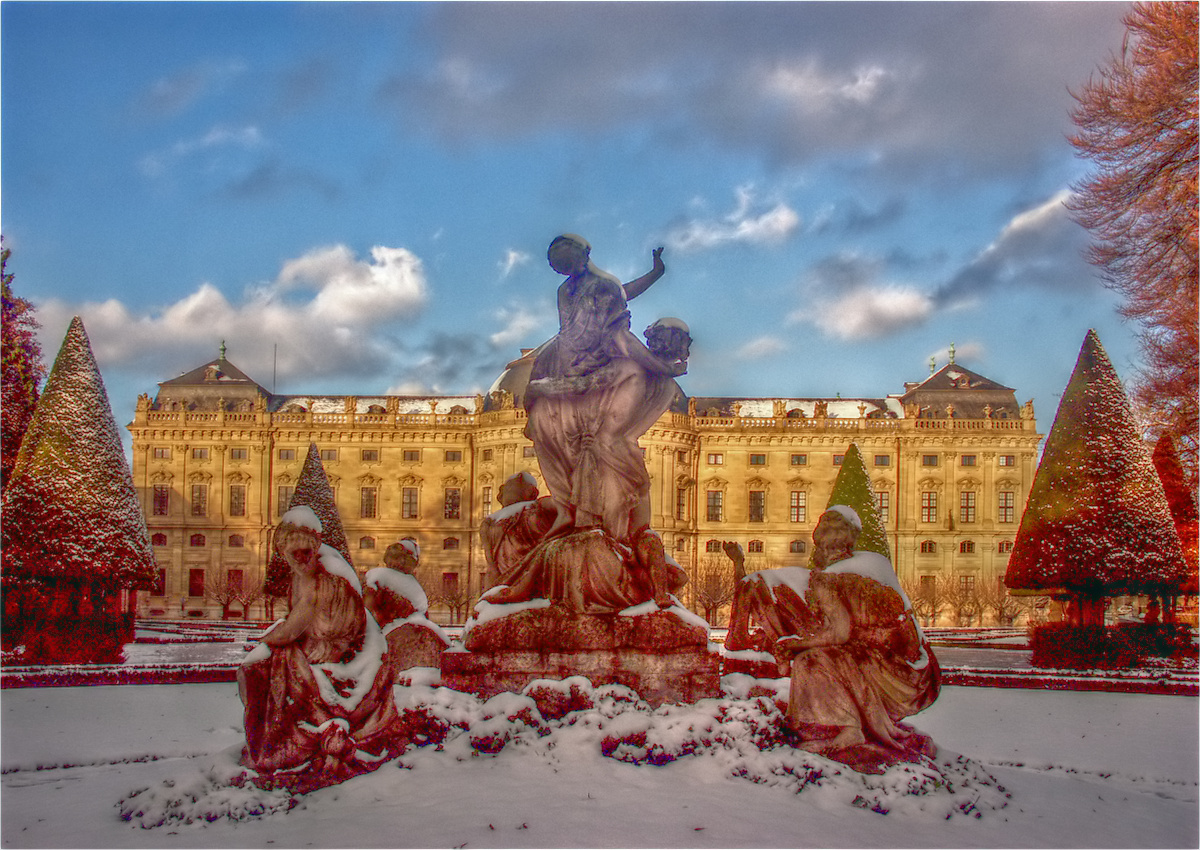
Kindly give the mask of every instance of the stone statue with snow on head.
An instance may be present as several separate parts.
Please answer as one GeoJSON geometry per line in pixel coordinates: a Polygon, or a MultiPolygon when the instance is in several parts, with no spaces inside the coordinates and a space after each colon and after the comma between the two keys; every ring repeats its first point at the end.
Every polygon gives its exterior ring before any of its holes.
{"type": "Polygon", "coordinates": [[[289,615],[269,628],[238,670],[239,694],[244,705],[246,741],[241,763],[274,782],[303,790],[337,782],[375,768],[395,746],[399,719],[392,699],[393,672],[386,662],[387,644],[374,618],[365,608],[357,575],[335,549],[322,543],[321,522],[309,507],[289,509],[275,531],[274,544],[292,571],[289,615]]]}
{"type": "Polygon", "coordinates": [[[420,560],[420,547],[414,539],[407,538],[389,546],[384,553],[384,566],[367,571],[364,582],[364,604],[380,626],[387,642],[389,663],[398,677],[405,671],[415,667],[440,667],[441,653],[452,643],[442,628],[428,619],[428,597],[415,575],[420,560]]]}
{"type": "Polygon", "coordinates": [[[823,513],[813,534],[816,547],[808,569],[795,567],[753,573],[738,582],[726,648],[733,652],[750,649],[770,652],[792,680],[786,721],[799,738],[799,747],[827,756],[866,772],[880,772],[886,764],[935,754],[931,739],[900,721],[931,705],[940,691],[940,669],[888,559],[874,552],[853,552],[862,523],[855,511],[839,504],[823,513]]]}

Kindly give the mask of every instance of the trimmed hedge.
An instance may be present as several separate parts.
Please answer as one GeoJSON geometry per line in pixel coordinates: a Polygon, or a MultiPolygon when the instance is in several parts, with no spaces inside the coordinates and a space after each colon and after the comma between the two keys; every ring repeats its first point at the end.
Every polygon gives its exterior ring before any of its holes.
{"type": "Polygon", "coordinates": [[[19,664],[63,664],[118,663],[123,659],[123,645],[135,639],[135,617],[131,614],[96,614],[87,617],[43,619],[31,622],[6,624],[3,643],[5,652],[10,652],[23,645],[24,650],[9,662],[19,664]]]}
{"type": "Polygon", "coordinates": [[[1190,627],[1184,624],[1121,624],[1113,627],[1097,626],[1073,626],[1062,622],[1036,626],[1031,633],[1032,664],[1036,667],[1084,669],[1118,669],[1131,667],[1148,658],[1196,656],[1197,652],[1190,627]]]}

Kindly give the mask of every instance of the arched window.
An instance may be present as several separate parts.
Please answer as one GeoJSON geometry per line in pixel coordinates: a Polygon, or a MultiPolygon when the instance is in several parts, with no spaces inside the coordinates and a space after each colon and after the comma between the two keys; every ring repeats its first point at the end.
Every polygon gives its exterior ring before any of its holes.
{"type": "Polygon", "coordinates": [[[167,535],[164,533],[155,533],[152,537],[151,541],[153,546],[167,546],[167,535]]]}
{"type": "Polygon", "coordinates": [[[931,540],[923,540],[920,544],[920,553],[925,554],[929,554],[936,553],[937,549],[937,545],[935,541],[931,540]]]}
{"type": "Polygon", "coordinates": [[[239,534],[231,534],[229,538],[228,545],[234,548],[240,548],[245,546],[245,540],[243,535],[239,534]]]}
{"type": "Polygon", "coordinates": [[[975,553],[975,545],[974,541],[962,541],[959,548],[960,554],[971,554],[975,553]]]}
{"type": "Polygon", "coordinates": [[[365,536],[359,539],[359,549],[374,549],[376,546],[375,538],[369,536],[365,536]]]}
{"type": "Polygon", "coordinates": [[[705,549],[706,552],[721,552],[722,550],[720,540],[711,539],[706,542],[705,549]]]}
{"type": "Polygon", "coordinates": [[[804,554],[807,550],[807,542],[803,540],[792,540],[789,545],[789,552],[795,554],[804,554]]]}
{"type": "Polygon", "coordinates": [[[748,553],[762,553],[764,550],[764,545],[762,540],[751,540],[748,545],[748,553]]]}
{"type": "Polygon", "coordinates": [[[458,549],[460,544],[459,538],[455,537],[448,537],[443,539],[443,550],[451,550],[458,549]]]}
{"type": "Polygon", "coordinates": [[[999,542],[997,548],[998,553],[1003,554],[1011,553],[1013,550],[1013,541],[1005,540],[999,542]]]}
{"type": "Polygon", "coordinates": [[[190,546],[195,547],[204,547],[206,544],[206,537],[202,534],[193,534],[190,538],[190,546]]]}

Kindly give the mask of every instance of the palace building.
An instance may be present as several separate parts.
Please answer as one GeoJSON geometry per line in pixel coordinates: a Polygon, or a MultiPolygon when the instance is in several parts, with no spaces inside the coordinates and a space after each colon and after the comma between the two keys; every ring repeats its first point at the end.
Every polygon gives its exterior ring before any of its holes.
{"type": "MultiPolygon", "coordinates": [[[[345,396],[272,394],[226,359],[223,345],[219,358],[160,385],[156,397],[140,396],[132,424],[133,480],[141,498],[159,569],[155,589],[140,594],[139,609],[144,616],[181,617],[268,616],[268,600],[255,597],[265,575],[270,531],[287,508],[310,445],[315,443],[334,493],[354,565],[360,573],[380,565],[387,545],[410,536],[422,546],[420,577],[439,619],[462,621],[480,591],[486,564],[478,533],[482,518],[497,509],[499,486],[512,474],[527,470],[542,484],[533,445],[525,436],[520,367],[504,372],[486,396],[345,396]]],[[[812,533],[849,445],[857,444],[869,473],[898,574],[907,587],[996,588],[1002,578],[1036,468],[1039,441],[1032,401],[1019,406],[1013,390],[952,362],[920,382],[906,384],[903,392],[879,398],[682,398],[640,439],[652,483],[652,523],[670,553],[693,576],[681,600],[702,612],[696,595],[701,572],[721,562],[721,540],[735,540],[745,549],[747,570],[807,564],[812,533]]]]}

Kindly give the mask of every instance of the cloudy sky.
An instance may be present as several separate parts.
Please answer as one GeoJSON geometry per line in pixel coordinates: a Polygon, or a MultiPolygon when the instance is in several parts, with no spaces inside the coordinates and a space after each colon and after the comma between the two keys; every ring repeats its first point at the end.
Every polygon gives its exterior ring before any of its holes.
{"type": "Polygon", "coordinates": [[[665,245],[666,276],[631,305],[635,333],[662,315],[683,318],[696,338],[684,389],[692,395],[883,396],[924,377],[953,341],[959,362],[1034,399],[1042,431],[1047,431],[1087,328],[1096,328],[1122,378],[1138,366],[1133,332],[1114,315],[1115,299],[1080,255],[1087,239],[1063,204],[1089,167],[1069,146],[1071,95],[1121,44],[1125,3],[547,3],[509,4],[211,3],[5,3],[0,8],[3,232],[18,293],[37,304],[48,361],[53,359],[72,314],[84,317],[120,425],[130,421],[137,394],[213,358],[224,339],[231,361],[270,388],[277,345],[276,389],[282,393],[475,392],[485,390],[506,361],[554,334],[557,276],[545,262],[546,246],[562,231],[585,235],[596,263],[627,281],[650,269],[652,248],[665,245]]]}

